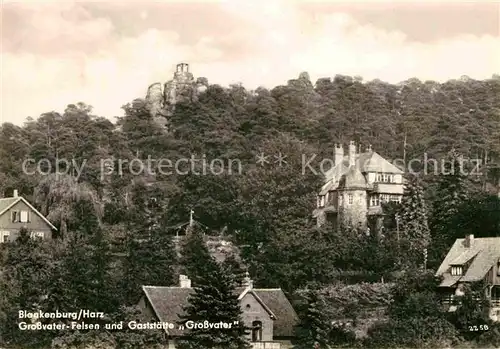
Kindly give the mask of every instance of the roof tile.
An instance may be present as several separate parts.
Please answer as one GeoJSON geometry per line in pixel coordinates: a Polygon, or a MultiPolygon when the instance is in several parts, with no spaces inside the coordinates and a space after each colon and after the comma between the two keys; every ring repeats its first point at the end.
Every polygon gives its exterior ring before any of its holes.
{"type": "MultiPolygon", "coordinates": [[[[188,304],[188,296],[194,292],[194,288],[169,287],[143,286],[143,290],[158,318],[162,322],[177,323],[182,315],[184,306],[188,304]]],[[[294,328],[298,321],[297,315],[284,293],[281,289],[253,289],[252,291],[263,301],[276,317],[274,324],[274,335],[287,337],[292,336],[294,328]]],[[[174,336],[178,336],[183,333],[178,330],[176,325],[175,330],[169,330],[169,335],[174,336]]],[[[239,296],[245,289],[243,288],[239,288],[235,291],[239,296]]]]}

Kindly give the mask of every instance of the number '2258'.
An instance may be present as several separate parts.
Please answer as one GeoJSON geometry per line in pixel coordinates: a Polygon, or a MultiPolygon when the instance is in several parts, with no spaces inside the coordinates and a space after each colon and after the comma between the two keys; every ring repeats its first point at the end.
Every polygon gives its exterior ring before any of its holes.
{"type": "Polygon", "coordinates": [[[489,330],[489,329],[488,325],[484,324],[485,325],[479,325],[469,326],[469,331],[485,331],[489,330]]]}

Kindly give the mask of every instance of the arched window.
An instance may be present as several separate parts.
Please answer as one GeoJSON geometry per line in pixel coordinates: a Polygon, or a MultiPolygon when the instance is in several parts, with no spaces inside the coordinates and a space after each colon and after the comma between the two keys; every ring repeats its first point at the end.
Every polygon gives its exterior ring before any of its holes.
{"type": "Polygon", "coordinates": [[[262,341],[262,322],[260,321],[253,321],[252,324],[252,342],[258,342],[262,341]]]}

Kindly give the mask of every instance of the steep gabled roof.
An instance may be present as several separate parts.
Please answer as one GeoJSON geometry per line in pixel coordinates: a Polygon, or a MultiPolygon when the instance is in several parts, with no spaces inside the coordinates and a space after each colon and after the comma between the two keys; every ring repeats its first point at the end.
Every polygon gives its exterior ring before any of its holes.
{"type": "Polygon", "coordinates": [[[449,251],[436,273],[437,276],[443,276],[443,280],[440,286],[445,286],[449,287],[454,285],[458,282],[470,282],[479,281],[483,279],[492,266],[499,262],[500,256],[500,237],[492,238],[474,238],[469,248],[465,245],[465,239],[457,239],[449,251]],[[458,265],[465,265],[470,264],[464,272],[464,276],[452,276],[450,273],[451,266],[458,265]]]}
{"type": "Polygon", "coordinates": [[[7,212],[15,205],[20,201],[21,201],[29,207],[36,214],[54,230],[57,230],[55,226],[43,215],[30,204],[27,200],[20,196],[19,197],[9,198],[0,199],[0,216],[1,216],[7,212]]]}
{"type": "MultiPolygon", "coordinates": [[[[298,322],[298,317],[290,303],[281,289],[253,289],[239,288],[234,292],[240,296],[251,292],[264,307],[275,319],[273,324],[274,336],[292,337],[294,328],[298,322]]],[[[143,286],[143,291],[146,298],[159,321],[177,324],[183,312],[183,308],[187,305],[189,296],[194,292],[194,288],[169,287],[143,286]]],[[[166,332],[171,336],[181,336],[185,331],[179,331],[177,325],[175,328],[166,332]]]]}
{"type": "Polygon", "coordinates": [[[360,154],[360,170],[363,172],[378,172],[394,174],[404,174],[404,172],[400,169],[385,159],[376,152],[372,152],[370,153],[363,153],[368,155],[360,154]]]}
{"type": "MultiPolygon", "coordinates": [[[[400,169],[385,159],[374,151],[356,154],[355,167],[359,169],[362,173],[369,172],[377,172],[393,174],[404,174],[404,172],[400,169]]],[[[325,179],[327,183],[331,181],[336,182],[349,171],[349,157],[346,155],[341,163],[334,166],[325,173],[325,179]]]]}
{"type": "Polygon", "coordinates": [[[264,309],[270,315],[271,319],[275,320],[276,318],[275,314],[272,311],[262,300],[256,292],[254,292],[252,288],[247,288],[239,295],[238,300],[241,301],[247,294],[251,294],[264,309]]]}
{"type": "Polygon", "coordinates": [[[15,197],[11,198],[1,198],[0,201],[0,215],[1,215],[9,208],[19,201],[19,197],[15,197]]]}
{"type": "Polygon", "coordinates": [[[275,315],[276,319],[274,322],[274,336],[281,337],[290,337],[293,335],[295,326],[297,325],[299,321],[298,316],[284,293],[281,289],[253,289],[253,292],[258,295],[261,300],[268,306],[275,315]]]}

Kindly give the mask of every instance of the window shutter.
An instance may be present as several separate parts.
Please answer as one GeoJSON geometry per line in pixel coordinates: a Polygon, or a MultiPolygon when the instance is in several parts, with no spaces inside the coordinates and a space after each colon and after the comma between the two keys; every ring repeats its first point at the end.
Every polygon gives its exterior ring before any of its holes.
{"type": "Polygon", "coordinates": [[[21,211],[20,217],[21,219],[20,221],[24,223],[28,222],[28,211],[21,211]]]}

